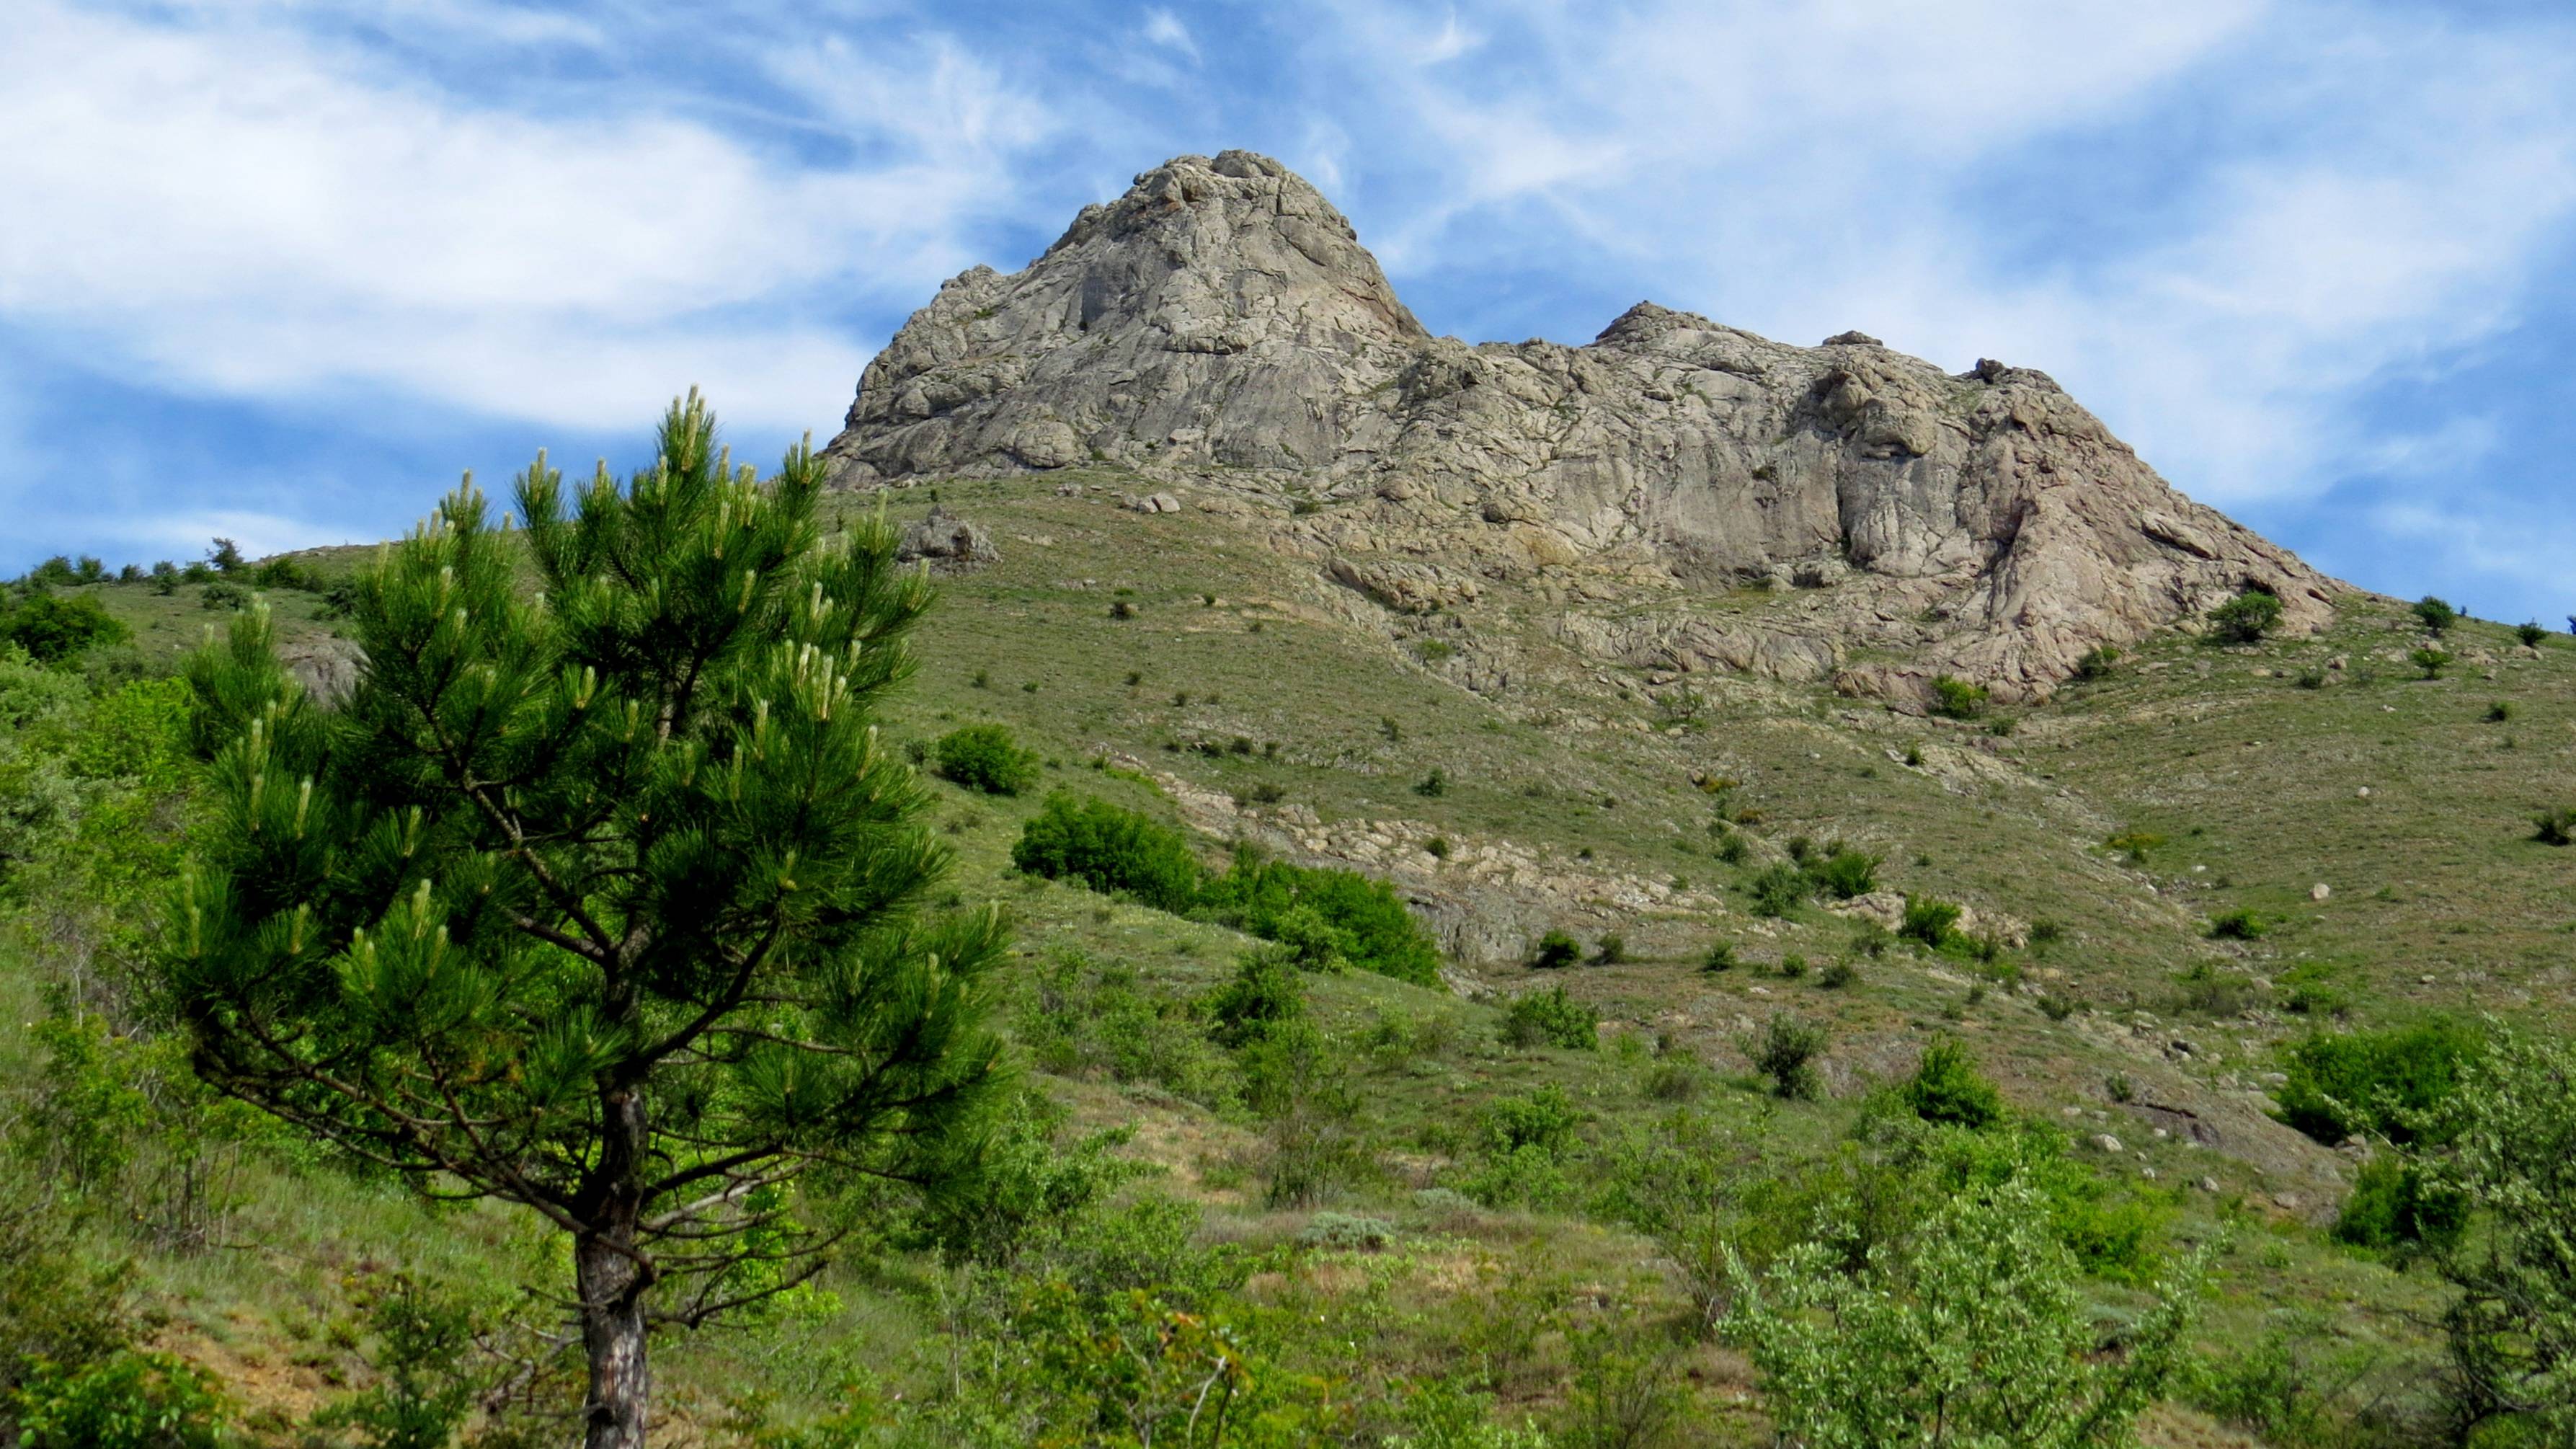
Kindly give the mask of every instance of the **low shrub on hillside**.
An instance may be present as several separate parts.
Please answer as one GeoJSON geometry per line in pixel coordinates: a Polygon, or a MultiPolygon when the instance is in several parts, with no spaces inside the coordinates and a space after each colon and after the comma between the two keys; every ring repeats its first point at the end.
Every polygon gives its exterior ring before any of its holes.
{"type": "Polygon", "coordinates": [[[1199,893],[1202,911],[1216,920],[1266,939],[1282,939],[1281,932],[1298,922],[1301,909],[1338,935],[1338,953],[1351,967],[1426,986],[1438,981],[1439,954],[1431,938],[1388,884],[1346,869],[1309,867],[1261,858],[1242,848],[1225,874],[1205,879],[1199,893]]]}
{"type": "Polygon", "coordinates": [[[2418,1025],[2382,1031],[2314,1034],[2291,1048],[2284,1066],[2287,1080],[2277,1091],[2283,1121],[2321,1142],[2332,1146],[2358,1134],[2378,1135],[2400,1144],[2415,1142],[2432,1113],[2456,1091],[2467,1065],[2483,1051],[2483,1038],[2473,1027],[2448,1018],[2438,1018],[2418,1025]]]}
{"type": "Polygon", "coordinates": [[[1931,681],[1932,698],[1928,707],[1931,713],[1940,717],[1966,720],[1981,715],[1988,703],[1989,692],[1985,686],[1944,674],[1931,681]]]}
{"type": "Polygon", "coordinates": [[[2468,1207],[2460,1193],[2438,1182],[2430,1172],[2400,1155],[2383,1153],[2363,1163],[2330,1231],[2337,1242],[2378,1251],[2401,1251],[2421,1247],[2440,1249],[2457,1244],[2467,1227],[2468,1207]]]}
{"type": "Polygon", "coordinates": [[[2548,631],[2534,620],[2515,626],[2515,634],[2520,643],[2526,646],[2536,648],[2547,637],[2548,631]]]}
{"type": "Polygon", "coordinates": [[[1816,891],[1844,901],[1869,893],[1877,888],[1875,872],[1881,862],[1880,858],[1837,844],[1830,853],[1807,860],[1803,871],[1816,891]]]}
{"type": "Polygon", "coordinates": [[[1919,1119],[1982,1131],[2005,1120],[2005,1108],[1996,1087],[1977,1070],[1972,1054],[1955,1037],[1939,1036],[1925,1049],[1914,1073],[1895,1089],[1899,1098],[1919,1119]]]}
{"type": "Polygon", "coordinates": [[[2576,808],[2557,807],[2541,811],[2534,816],[2535,827],[2534,840],[2553,846],[2565,846],[2576,842],[2576,808]]]}
{"type": "Polygon", "coordinates": [[[2205,934],[2213,939],[2250,940],[2259,939],[2265,928],[2262,919],[2253,911],[2246,909],[2235,909],[2213,916],[2205,934]]]}
{"type": "Polygon", "coordinates": [[[1542,1043],[1572,1050],[1593,1050],[1597,1044],[1597,1018],[1589,1006],[1570,997],[1561,985],[1544,992],[1532,992],[1513,998],[1506,1008],[1500,1034],[1507,1044],[1524,1048],[1542,1043]]]}
{"type": "Polygon", "coordinates": [[[987,723],[962,727],[938,739],[933,750],[938,773],[956,783],[991,794],[1018,795],[1033,787],[1040,777],[1042,761],[1037,752],[1020,747],[1006,726],[987,723]]]}
{"type": "Polygon", "coordinates": [[[2454,606],[2439,597],[2427,595],[2409,607],[2409,611],[2431,635],[2439,638],[2456,626],[2462,617],[2454,606]]]}
{"type": "Polygon", "coordinates": [[[1197,902],[1202,869],[1183,836],[1143,815],[1101,800],[1058,791],[1047,798],[1039,814],[1028,822],[1011,854],[1017,869],[1055,879],[1073,877],[1099,892],[1126,895],[1154,908],[1176,913],[1189,911],[1197,902]]]}
{"type": "Polygon", "coordinates": [[[2409,659],[2419,670],[2422,678],[2429,680],[2439,679],[2444,671],[2453,661],[2453,655],[2438,648],[2420,647],[2410,652],[2409,659]]]}
{"type": "Polygon", "coordinates": [[[2103,645],[2092,648],[2079,658],[2075,667],[2075,677],[2081,681],[2092,682],[2110,677],[2123,654],[2116,646],[2103,645]]]}
{"type": "Polygon", "coordinates": [[[87,594],[67,595],[38,591],[11,604],[0,595],[0,645],[14,645],[40,664],[65,663],[90,649],[122,643],[131,636],[125,625],[107,613],[96,597],[87,594]]]}
{"type": "Polygon", "coordinates": [[[1963,914],[1963,908],[1957,904],[1936,898],[1908,894],[1905,898],[1904,914],[1896,934],[1937,950],[1960,938],[1956,926],[1963,914]]]}
{"type": "Polygon", "coordinates": [[[1809,883],[1807,875],[1794,865],[1782,862],[1773,864],[1755,875],[1747,885],[1756,914],[1771,917],[1788,916],[1809,894],[1809,883]]]}
{"type": "Polygon", "coordinates": [[[2278,597],[2265,588],[2249,587],[2237,596],[2209,611],[2208,617],[2214,637],[2227,643],[2249,644],[2258,642],[2276,628],[2282,615],[2282,604],[2278,597]]]}
{"type": "Polygon", "coordinates": [[[1228,1048],[1240,1048],[1288,1022],[1300,1020],[1307,1014],[1304,989],[1292,960],[1282,951],[1266,949],[1246,952],[1239,959],[1236,975],[1209,999],[1213,1038],[1228,1048]]]}
{"type": "Polygon", "coordinates": [[[1772,1079],[1774,1095],[1790,1100],[1813,1100],[1822,1094],[1822,1083],[1814,1068],[1814,1059],[1822,1054],[1828,1039],[1824,1026],[1783,1013],[1771,1016],[1760,1031],[1743,1042],[1743,1049],[1757,1071],[1772,1079]]]}
{"type": "Polygon", "coordinates": [[[1549,930],[1542,935],[1533,947],[1529,964],[1534,969],[1558,969],[1574,965],[1581,957],[1581,945],[1569,934],[1560,930],[1549,930]]]}

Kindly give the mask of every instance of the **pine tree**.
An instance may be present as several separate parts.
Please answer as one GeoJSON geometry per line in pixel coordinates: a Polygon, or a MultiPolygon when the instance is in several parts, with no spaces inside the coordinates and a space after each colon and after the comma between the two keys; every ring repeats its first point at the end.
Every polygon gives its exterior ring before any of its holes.
{"type": "Polygon", "coordinates": [[[220,817],[177,897],[165,981],[207,1080],[360,1159],[407,1175],[436,1195],[495,1197],[528,1207],[568,1237],[588,1370],[587,1445],[640,1449],[649,1409],[648,1326],[697,1323],[809,1278],[831,1240],[796,1218],[800,1188],[850,1175],[934,1185],[954,1177],[1002,1086],[986,982],[1007,941],[994,912],[919,913],[948,856],[923,827],[920,783],[871,725],[875,704],[909,672],[906,635],[932,597],[925,574],[898,568],[882,516],[825,541],[814,522],[823,465],[801,444],[767,484],[717,451],[714,420],[694,392],[665,415],[656,463],[621,490],[604,466],[570,502],[543,456],[517,481],[525,548],[467,481],[351,588],[349,623],[366,656],[355,694],[336,712],[320,710],[279,667],[265,610],[248,609],[190,662],[196,746],[210,759],[220,817]]]}

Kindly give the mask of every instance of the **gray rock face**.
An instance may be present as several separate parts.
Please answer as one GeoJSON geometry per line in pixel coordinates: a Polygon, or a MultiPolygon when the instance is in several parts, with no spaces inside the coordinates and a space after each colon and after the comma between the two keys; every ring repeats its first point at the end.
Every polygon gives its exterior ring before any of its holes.
{"type": "Polygon", "coordinates": [[[1331,506],[1285,521],[1332,576],[1400,610],[1472,600],[1477,580],[1527,579],[1554,570],[1692,597],[1747,583],[1818,590],[1828,604],[1739,626],[1690,617],[1568,617],[1569,642],[1630,662],[1834,679],[1852,691],[1913,698],[1940,672],[1978,677],[2007,699],[2045,695],[2094,646],[2125,643],[2257,584],[2280,595],[2289,631],[2322,625],[2340,584],[2172,488],[2043,373],[1987,360],[1957,376],[1847,331],[1814,348],[1793,347],[1645,302],[1586,344],[1467,344],[1429,335],[1404,307],[1345,219],[1313,188],[1267,157],[1233,151],[1156,167],[1114,204],[1088,207],[1041,259],[1007,277],[981,266],[947,283],[870,365],[831,454],[846,484],[1108,464],[1237,491],[1296,489],[1331,506]],[[1848,665],[1855,645],[1900,661],[1848,665]]]}

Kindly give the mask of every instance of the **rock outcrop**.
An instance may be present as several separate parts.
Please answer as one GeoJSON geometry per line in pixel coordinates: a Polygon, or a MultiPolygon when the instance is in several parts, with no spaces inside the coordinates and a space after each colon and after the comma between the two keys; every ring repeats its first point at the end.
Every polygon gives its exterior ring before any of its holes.
{"type": "Polygon", "coordinates": [[[1753,621],[1568,615],[1569,633],[1608,658],[1836,680],[1851,691],[1913,698],[1940,672],[1977,677],[2006,698],[2044,696],[2093,647],[2122,644],[2256,586],[2278,593],[2293,632],[2324,623],[2339,587],[2281,549],[2178,493],[2043,373],[1987,360],[1957,376],[1849,331],[1810,349],[1773,342],[1690,314],[1640,302],[1588,344],[1468,344],[1426,332],[1330,202],[1274,160],[1238,151],[1158,166],[1113,204],[1090,206],[1040,259],[1013,275],[979,266],[946,284],[870,365],[831,454],[848,484],[1094,465],[1307,500],[1289,520],[1330,575],[1396,609],[1457,605],[1485,581],[1591,571],[1688,600],[1745,584],[1821,590],[1832,606],[1774,610],[1753,621]]]}
{"type": "Polygon", "coordinates": [[[897,544],[897,561],[930,560],[933,569],[944,572],[965,572],[997,561],[1000,556],[986,529],[961,518],[937,503],[924,519],[905,528],[897,544]]]}

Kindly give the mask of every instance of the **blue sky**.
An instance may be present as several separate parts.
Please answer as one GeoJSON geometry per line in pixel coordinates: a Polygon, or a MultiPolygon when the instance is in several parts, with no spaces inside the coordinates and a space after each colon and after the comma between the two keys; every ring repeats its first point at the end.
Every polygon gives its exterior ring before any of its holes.
{"type": "Polygon", "coordinates": [[[2407,596],[2439,591],[2484,616],[2562,622],[2576,598],[2576,118],[2576,18],[2563,3],[2331,4],[2265,0],[1816,0],[1771,4],[981,4],[211,0],[126,4],[12,0],[0,94],[0,573],[58,551],[186,559],[221,532],[258,551],[395,534],[466,467],[497,488],[542,444],[560,461],[630,463],[659,404],[691,382],[708,388],[740,449],[767,457],[802,430],[829,437],[869,356],[941,279],[979,261],[1020,266],[1087,203],[1169,155],[1244,146],[1282,158],[1340,203],[1426,325],[1475,340],[1584,339],[1641,297],[1799,343],[1855,327],[1957,370],[1986,355],[2050,371],[2178,485],[2360,584],[2407,596]]]}

